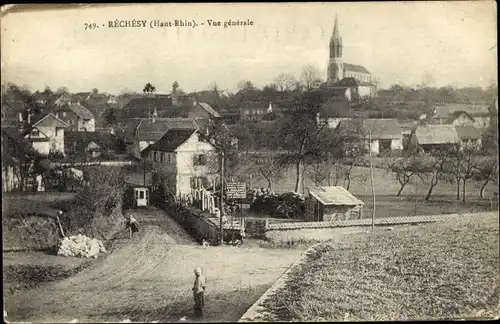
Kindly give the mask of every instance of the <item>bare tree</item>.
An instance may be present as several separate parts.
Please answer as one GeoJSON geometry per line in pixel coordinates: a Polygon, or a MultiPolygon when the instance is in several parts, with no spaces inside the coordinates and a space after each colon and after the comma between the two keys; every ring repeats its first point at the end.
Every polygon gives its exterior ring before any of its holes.
{"type": "Polygon", "coordinates": [[[412,178],[418,174],[419,170],[421,170],[424,165],[422,160],[414,155],[408,158],[401,158],[389,163],[388,168],[394,173],[396,178],[401,186],[396,196],[400,196],[405,186],[409,183],[412,178]]]}
{"type": "Polygon", "coordinates": [[[329,177],[330,175],[330,171],[328,165],[319,161],[316,163],[314,163],[309,166],[307,170],[307,173],[309,177],[317,187],[324,183],[329,177]]]}
{"type": "Polygon", "coordinates": [[[422,166],[418,171],[418,175],[424,183],[429,183],[429,189],[424,199],[425,201],[429,200],[432,194],[433,190],[440,180],[449,180],[449,174],[446,170],[446,165],[450,159],[450,155],[448,151],[442,150],[437,150],[432,152],[432,155],[426,158],[422,166]]]}
{"type": "Polygon", "coordinates": [[[258,152],[259,153],[254,156],[253,161],[254,169],[268,182],[268,186],[274,193],[275,186],[275,182],[283,178],[287,166],[283,158],[283,154],[277,151],[273,150],[266,150],[258,152]]]}
{"type": "Polygon", "coordinates": [[[302,71],[300,80],[306,89],[312,89],[318,87],[319,87],[322,82],[320,76],[320,72],[318,68],[312,65],[307,65],[305,66],[304,66],[302,71]]]}
{"type": "Polygon", "coordinates": [[[283,92],[289,91],[293,90],[297,82],[296,78],[291,74],[289,73],[281,73],[274,79],[274,83],[276,84],[278,91],[283,92]]]}
{"type": "Polygon", "coordinates": [[[490,156],[492,157],[485,157],[480,160],[475,167],[474,174],[473,178],[477,181],[483,181],[483,184],[481,186],[479,194],[480,194],[480,198],[484,199],[484,191],[489,182],[492,181],[498,184],[498,162],[497,158],[490,156]]]}

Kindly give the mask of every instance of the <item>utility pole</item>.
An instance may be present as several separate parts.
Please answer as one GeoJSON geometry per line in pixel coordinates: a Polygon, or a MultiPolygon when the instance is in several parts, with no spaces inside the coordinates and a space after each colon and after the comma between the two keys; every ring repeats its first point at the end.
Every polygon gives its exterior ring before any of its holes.
{"type": "Polygon", "coordinates": [[[223,206],[224,180],[224,171],[225,157],[224,150],[222,150],[221,153],[220,184],[221,188],[220,189],[220,204],[219,202],[220,210],[220,242],[221,246],[224,243],[223,238],[224,238],[223,233],[223,220],[224,210],[223,206]]]}
{"type": "Polygon", "coordinates": [[[372,234],[374,231],[374,226],[375,212],[376,208],[375,203],[376,203],[375,198],[374,181],[373,174],[372,160],[371,145],[371,129],[369,132],[369,155],[370,171],[371,183],[371,187],[373,196],[373,200],[372,219],[372,234]]]}

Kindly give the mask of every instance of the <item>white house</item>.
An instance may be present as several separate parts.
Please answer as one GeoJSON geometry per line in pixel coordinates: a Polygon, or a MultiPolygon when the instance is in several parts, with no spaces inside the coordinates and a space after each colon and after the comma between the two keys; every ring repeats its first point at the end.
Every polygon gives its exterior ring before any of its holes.
{"type": "Polygon", "coordinates": [[[74,103],[70,102],[61,106],[56,107],[54,112],[57,117],[69,124],[69,129],[76,131],[80,131],[95,132],[95,117],[93,113],[79,102],[74,103]]]}
{"type": "Polygon", "coordinates": [[[211,162],[216,148],[211,144],[201,139],[199,135],[199,131],[195,129],[169,129],[162,138],[155,143],[149,146],[146,152],[147,158],[155,164],[173,175],[169,186],[176,196],[183,196],[191,194],[193,179],[204,178],[210,181],[214,180],[217,175],[211,162]]]}
{"type": "Polygon", "coordinates": [[[65,122],[55,116],[51,113],[49,113],[40,117],[31,124],[28,130],[24,133],[24,137],[29,140],[35,150],[44,155],[48,155],[51,152],[55,152],[57,151],[63,154],[65,153],[64,148],[64,131],[69,125],[65,122]]]}

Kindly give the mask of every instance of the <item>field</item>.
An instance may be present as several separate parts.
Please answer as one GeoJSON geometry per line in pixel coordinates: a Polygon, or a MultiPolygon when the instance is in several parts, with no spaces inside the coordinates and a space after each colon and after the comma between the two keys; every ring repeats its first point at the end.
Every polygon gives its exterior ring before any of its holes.
{"type": "Polygon", "coordinates": [[[499,256],[499,214],[485,214],[479,217],[425,225],[412,226],[391,231],[376,231],[374,235],[356,234],[344,237],[338,242],[320,245],[307,261],[293,269],[285,285],[263,303],[269,315],[264,320],[338,321],[417,320],[492,317],[500,315],[499,256]]]}

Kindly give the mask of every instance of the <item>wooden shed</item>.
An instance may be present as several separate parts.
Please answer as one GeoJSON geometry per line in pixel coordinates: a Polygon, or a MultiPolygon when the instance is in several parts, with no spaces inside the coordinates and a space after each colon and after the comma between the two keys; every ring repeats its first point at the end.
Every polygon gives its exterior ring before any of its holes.
{"type": "Polygon", "coordinates": [[[306,209],[306,221],[336,221],[345,220],[360,219],[362,215],[363,202],[355,197],[344,188],[340,186],[331,186],[327,187],[317,187],[309,188],[309,197],[306,209]]]}

